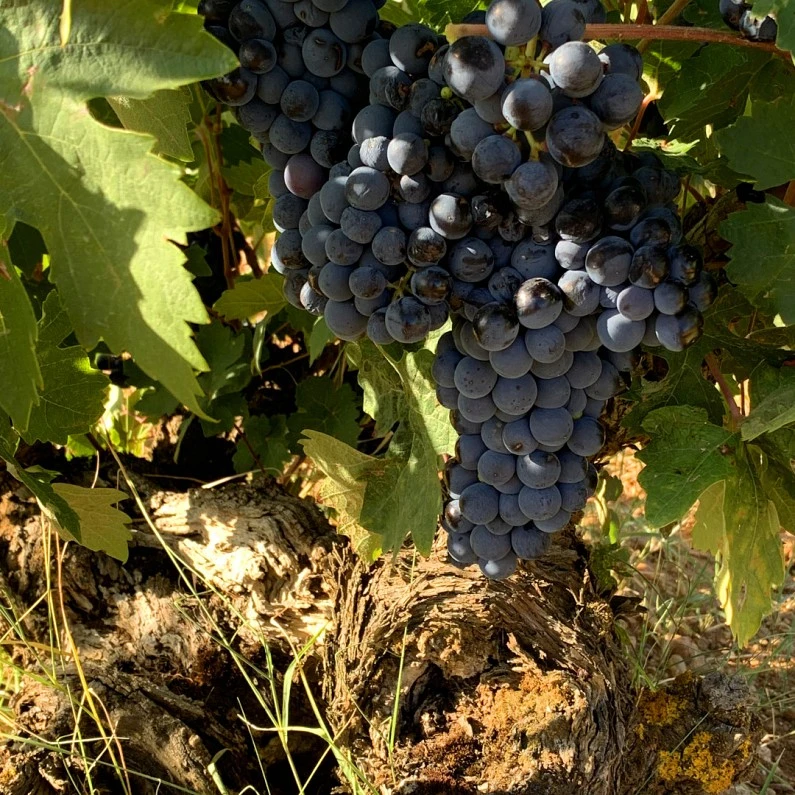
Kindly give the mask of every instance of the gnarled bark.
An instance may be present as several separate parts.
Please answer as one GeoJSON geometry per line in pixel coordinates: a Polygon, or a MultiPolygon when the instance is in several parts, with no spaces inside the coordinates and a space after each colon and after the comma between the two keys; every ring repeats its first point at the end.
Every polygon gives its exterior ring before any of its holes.
{"type": "MultiPolygon", "coordinates": [[[[62,577],[70,626],[89,684],[108,712],[106,724],[117,732],[129,768],[202,793],[216,791],[207,768],[214,753],[227,748],[217,767],[230,792],[251,784],[263,790],[255,755],[263,760],[273,792],[291,792],[281,742],[271,734],[247,729],[240,715],[260,727],[268,723],[263,709],[212,636],[221,626],[242,653],[264,666],[263,641],[283,670],[294,651],[313,640],[304,666],[339,745],[381,793],[464,793],[629,795],[720,792],[752,766],[759,731],[742,683],[718,675],[702,680],[684,676],[660,693],[634,692],[614,630],[612,605],[596,591],[587,566],[587,551],[570,535],[560,535],[550,554],[503,583],[487,582],[471,569],[457,570],[444,561],[441,549],[427,561],[408,551],[367,568],[313,508],[272,486],[231,485],[214,491],[158,492],[142,484],[155,523],[169,549],[202,576],[200,604],[180,580],[157,538],[140,521],[127,566],[72,545],[63,559],[62,577]]],[[[40,518],[34,506],[6,482],[0,514],[0,575],[18,612],[33,604],[45,587],[40,518]]],[[[18,745],[9,749],[0,778],[0,793],[71,792],[66,773],[80,764],[51,751],[18,745]]],[[[73,716],[67,695],[28,679],[12,703],[20,729],[53,739],[68,733],[73,716]]],[[[324,751],[315,738],[291,734],[291,751],[307,762],[324,751]]],[[[30,638],[48,643],[45,616],[39,608],[26,618],[30,638]]],[[[150,793],[151,781],[131,774],[133,792],[150,793]]],[[[61,678],[81,691],[68,656],[61,678]]],[[[310,710],[298,699],[295,724],[312,720],[310,710]]]]}

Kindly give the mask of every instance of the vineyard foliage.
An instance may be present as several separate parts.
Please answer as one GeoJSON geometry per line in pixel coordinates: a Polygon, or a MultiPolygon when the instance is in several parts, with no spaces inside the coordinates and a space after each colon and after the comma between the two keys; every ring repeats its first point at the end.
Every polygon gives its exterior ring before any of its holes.
{"type": "MultiPolygon", "coordinates": [[[[293,462],[311,461],[320,499],[362,554],[372,558],[398,549],[409,533],[419,553],[429,554],[441,505],[438,469],[456,440],[445,411],[437,404],[430,371],[436,337],[407,348],[336,342],[324,324],[287,306],[278,276],[266,268],[275,230],[269,216],[268,168],[247,134],[197,83],[235,68],[235,57],[205,31],[192,3],[138,0],[117,4],[88,0],[56,6],[43,0],[7,0],[0,22],[0,459],[30,490],[64,536],[124,560],[127,553],[127,518],[115,505],[124,495],[111,489],[86,489],[63,482],[61,473],[28,463],[36,443],[58,445],[62,462],[111,445],[125,454],[146,455],[150,429],[164,417],[181,414],[180,443],[192,432],[234,444],[233,469],[277,476],[293,462]]],[[[689,241],[699,246],[722,287],[697,344],[681,353],[648,354],[648,369],[619,401],[622,419],[612,443],[638,446],[648,523],[662,529],[681,520],[698,500],[692,543],[716,556],[715,590],[740,645],[752,638],[784,577],[780,527],[795,533],[795,75],[795,6],[785,0],[757,0],[753,9],[778,16],[778,47],[672,39],[645,41],[646,82],[653,98],[630,146],[653,151],[682,178],[681,206],[689,241]]],[[[389,0],[380,14],[397,24],[416,19],[440,29],[473,9],[465,0],[389,0]]],[[[653,19],[725,31],[714,0],[649,4],[653,19]]],[[[638,7],[608,4],[607,23],[627,25],[637,19],[638,7]]]]}

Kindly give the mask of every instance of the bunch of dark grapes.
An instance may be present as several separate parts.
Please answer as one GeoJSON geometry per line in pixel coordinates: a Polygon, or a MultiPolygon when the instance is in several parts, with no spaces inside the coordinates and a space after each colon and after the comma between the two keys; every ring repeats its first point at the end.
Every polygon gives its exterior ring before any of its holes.
{"type": "Polygon", "coordinates": [[[380,21],[377,12],[378,0],[301,0],[292,3],[280,0],[201,0],[197,11],[205,17],[205,28],[237,53],[241,66],[226,76],[203,83],[207,91],[219,101],[232,107],[239,123],[261,144],[264,158],[272,170],[269,176],[269,193],[274,200],[273,221],[280,231],[295,230],[309,200],[327,180],[329,169],[350,147],[350,123],[356,111],[366,103],[367,81],[361,65],[362,52],[369,43],[390,37],[394,26],[380,21]]]}
{"type": "Polygon", "coordinates": [[[777,36],[778,28],[776,20],[770,15],[762,16],[754,13],[752,5],[740,0],[719,0],[719,10],[722,18],[726,25],[732,29],[741,32],[743,37],[752,41],[765,42],[774,42],[777,36]]]}
{"type": "MultiPolygon", "coordinates": [[[[447,464],[444,516],[450,557],[460,565],[478,564],[487,577],[502,579],[514,571],[518,560],[536,558],[583,507],[596,486],[596,471],[591,461],[603,447],[606,432],[599,421],[607,402],[623,390],[643,345],[680,351],[693,344],[702,333],[702,312],[715,300],[716,284],[703,268],[699,252],[685,242],[674,199],[680,190],[678,177],[664,170],[653,155],[618,151],[608,134],[634,119],[643,101],[642,57],[634,47],[615,43],[598,51],[580,40],[588,23],[605,19],[599,0],[552,0],[542,9],[537,0],[494,0],[486,12],[473,12],[464,22],[485,23],[490,36],[468,36],[449,44],[425,26],[412,24],[361,40],[355,67],[368,79],[361,96],[368,100],[337,133],[347,147],[324,160],[322,177],[307,164],[299,171],[313,176],[297,194],[288,169],[274,189],[280,234],[273,249],[272,266],[284,275],[287,300],[325,319],[332,332],[348,341],[366,335],[377,344],[419,342],[453,316],[452,330],[440,338],[433,370],[438,395],[460,437],[455,457],[447,464]]],[[[274,134],[274,120],[263,139],[266,160],[285,145],[274,134]]]]}

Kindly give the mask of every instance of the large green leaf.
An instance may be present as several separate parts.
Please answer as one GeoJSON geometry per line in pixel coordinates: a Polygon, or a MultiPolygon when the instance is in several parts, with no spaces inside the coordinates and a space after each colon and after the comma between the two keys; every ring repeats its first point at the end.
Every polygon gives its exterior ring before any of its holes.
{"type": "Polygon", "coordinates": [[[795,90],[772,103],[764,100],[751,102],[747,112],[731,126],[716,133],[715,137],[718,147],[733,169],[739,173],[749,175],[755,179],[757,189],[763,190],[795,179],[795,136],[791,133],[795,127],[795,90]]]}
{"type": "Polygon", "coordinates": [[[0,32],[0,180],[0,212],[39,228],[51,257],[51,273],[81,343],[91,350],[102,337],[114,352],[131,351],[139,366],[195,411],[200,390],[192,371],[206,367],[191,338],[188,322],[206,323],[206,312],[183,264],[185,257],[170,241],[186,244],[186,231],[210,227],[218,216],[180,181],[180,170],[149,153],[152,138],[103,126],[92,118],[86,107],[87,98],[120,95],[142,100],[153,93],[225,72],[235,66],[234,56],[202,29],[200,18],[170,13],[153,0],[109,4],[101,0],[82,0],[74,5],[69,43],[61,44],[58,16],[46,0],[15,0],[5,3],[0,32]]]}
{"type": "Polygon", "coordinates": [[[779,315],[787,325],[795,324],[795,209],[768,195],[764,204],[749,204],[745,210],[731,214],[719,227],[724,238],[733,244],[730,254],[731,260],[726,269],[727,275],[743,294],[756,306],[771,315],[779,315]]]}
{"type": "Polygon", "coordinates": [[[0,385],[0,406],[12,419],[16,427],[21,431],[27,430],[32,409],[39,399],[37,389],[43,384],[36,356],[37,325],[32,306],[10,257],[5,241],[4,220],[0,214],[0,385]]]}
{"type": "Polygon", "coordinates": [[[703,137],[705,125],[720,127],[730,124],[743,112],[750,88],[758,80],[762,80],[764,71],[774,57],[770,53],[746,48],[732,48],[716,44],[705,46],[696,56],[686,59],[673,80],[666,84],[663,96],[659,103],[660,111],[670,127],[672,136],[683,141],[692,140],[703,137]]]}
{"type": "Polygon", "coordinates": [[[288,426],[295,439],[308,429],[315,430],[332,435],[343,443],[355,445],[360,429],[358,424],[359,410],[357,398],[352,388],[347,384],[336,385],[329,376],[305,379],[298,386],[296,390],[297,411],[288,418],[288,426]]]}
{"type": "Polygon", "coordinates": [[[765,396],[759,404],[753,407],[749,415],[743,424],[741,430],[743,439],[748,440],[754,439],[762,434],[776,432],[784,426],[795,422],[795,371],[791,368],[783,368],[781,385],[765,396]]]}
{"type": "Polygon", "coordinates": [[[157,140],[153,152],[185,161],[193,160],[193,152],[187,126],[191,120],[190,109],[191,97],[188,88],[159,90],[149,98],[143,100],[126,97],[109,97],[108,101],[126,129],[151,135],[157,140]]]}
{"type": "Polygon", "coordinates": [[[736,440],[731,432],[710,423],[704,410],[687,406],[660,408],[644,418],[643,427],[652,439],[637,455],[645,465],[637,480],[647,492],[645,511],[647,521],[655,528],[681,519],[705,489],[716,482],[733,476],[732,444],[736,446],[736,440]]]}
{"type": "Polygon", "coordinates": [[[32,411],[28,429],[22,435],[28,443],[38,440],[66,445],[69,436],[85,433],[97,422],[104,412],[105,391],[110,382],[106,376],[92,367],[84,349],[76,345],[61,347],[62,342],[73,332],[71,322],[61,305],[57,292],[53,290],[44,302],[43,315],[39,323],[39,335],[37,352],[44,385],[39,404],[32,411]]]}

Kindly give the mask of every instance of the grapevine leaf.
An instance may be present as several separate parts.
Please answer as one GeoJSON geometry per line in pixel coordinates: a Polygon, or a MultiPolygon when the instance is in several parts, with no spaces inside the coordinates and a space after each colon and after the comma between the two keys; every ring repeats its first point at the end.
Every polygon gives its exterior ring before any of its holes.
{"type": "Polygon", "coordinates": [[[210,367],[209,371],[200,375],[199,381],[207,398],[211,401],[221,394],[243,390],[251,378],[249,363],[243,359],[246,345],[245,333],[236,334],[229,328],[218,321],[200,328],[196,335],[197,346],[210,367]]]}
{"type": "Polygon", "coordinates": [[[757,101],[751,103],[749,111],[728,128],[717,131],[715,137],[718,147],[733,169],[739,173],[749,175],[755,179],[757,189],[762,190],[779,185],[795,178],[795,140],[791,134],[795,124],[795,93],[791,93],[775,102],[757,101]],[[753,148],[748,146],[749,140],[754,142],[753,148]]]}
{"type": "Polygon", "coordinates": [[[746,440],[752,440],[764,433],[770,433],[778,430],[784,426],[795,422],[795,372],[790,371],[791,373],[784,383],[765,397],[758,405],[754,406],[741,428],[742,437],[746,440]]]}
{"type": "Polygon", "coordinates": [[[12,262],[4,238],[2,226],[3,219],[0,215],[0,385],[0,406],[12,419],[18,430],[27,430],[32,409],[39,401],[37,390],[43,382],[36,354],[37,328],[35,315],[29,299],[12,262]]]}
{"type": "Polygon", "coordinates": [[[46,0],[32,0],[5,9],[0,48],[6,55],[0,66],[0,210],[39,229],[51,257],[51,281],[57,286],[81,344],[91,350],[103,338],[113,352],[129,351],[148,374],[162,381],[173,394],[196,411],[199,388],[192,370],[206,367],[191,338],[188,322],[206,323],[206,311],[183,266],[184,256],[169,240],[184,244],[187,231],[210,227],[218,216],[180,181],[180,169],[150,154],[151,138],[102,125],[86,111],[87,98],[124,95],[136,99],[230,70],[237,63],[232,54],[203,30],[200,18],[168,13],[154,0],[138,0],[109,6],[104,0],[83,0],[75,6],[69,42],[61,47],[57,17],[46,0]]]}
{"type": "Polygon", "coordinates": [[[705,409],[688,406],[670,407],[655,410],[644,419],[643,428],[652,439],[637,455],[646,465],[637,479],[647,492],[646,518],[650,525],[657,528],[681,519],[708,486],[733,475],[733,467],[729,444],[735,441],[731,433],[710,423],[705,409]]]}
{"type": "Polygon", "coordinates": [[[757,631],[763,618],[772,608],[771,592],[783,582],[784,568],[776,507],[763,490],[754,467],[754,459],[757,454],[753,446],[739,445],[736,452],[736,467],[730,476],[712,484],[701,495],[692,536],[695,547],[713,552],[721,564],[716,575],[716,591],[738,645],[744,646],[757,631]]]}
{"type": "Polygon", "coordinates": [[[726,269],[727,275],[742,293],[758,308],[772,315],[778,314],[787,325],[795,324],[795,209],[768,195],[764,204],[749,204],[745,210],[731,214],[720,226],[723,237],[733,244],[730,254],[731,260],[726,269]]]}
{"type": "Polygon", "coordinates": [[[703,137],[705,125],[709,124],[717,128],[730,124],[743,112],[751,85],[758,80],[773,57],[770,53],[749,48],[730,48],[715,44],[705,46],[697,55],[684,61],[676,76],[666,85],[659,107],[664,119],[668,123],[672,136],[680,140],[693,140],[703,137]]]}
{"type": "Polygon", "coordinates": [[[378,536],[383,551],[398,551],[407,533],[411,532],[418,550],[423,554],[429,554],[441,504],[441,492],[435,472],[436,458],[428,444],[415,435],[412,439],[394,437],[395,451],[382,458],[368,456],[327,435],[310,431],[302,442],[305,452],[325,475],[321,488],[321,499],[332,506],[342,518],[341,532],[352,534],[360,527],[378,536]],[[429,468],[429,452],[432,457],[429,468]]]}
{"type": "Polygon", "coordinates": [[[32,278],[36,269],[43,264],[43,259],[46,254],[46,247],[38,230],[22,222],[17,222],[14,226],[8,242],[8,252],[14,265],[28,278],[32,278]]]}
{"type": "Polygon", "coordinates": [[[54,520],[58,527],[69,537],[81,542],[82,538],[80,520],[77,513],[72,509],[65,499],[56,493],[50,484],[48,477],[43,477],[37,473],[23,469],[14,458],[14,449],[5,438],[0,437],[0,459],[4,460],[8,470],[11,475],[25,485],[36,498],[43,511],[54,520]]]}
{"type": "Polygon", "coordinates": [[[317,377],[301,381],[296,390],[297,412],[288,418],[288,426],[293,435],[297,437],[308,430],[313,430],[332,435],[342,442],[351,445],[355,445],[360,430],[358,422],[359,412],[356,395],[348,384],[336,385],[329,377],[317,377]]]}
{"type": "Polygon", "coordinates": [[[309,364],[312,365],[323,352],[327,344],[332,343],[336,336],[330,331],[323,317],[319,317],[313,325],[307,345],[309,354],[309,364]]]}
{"type": "Polygon", "coordinates": [[[69,436],[87,432],[99,419],[104,411],[105,390],[110,382],[106,376],[92,367],[84,349],[79,344],[61,348],[61,344],[72,332],[71,322],[62,306],[56,291],[52,291],[44,302],[43,315],[38,325],[39,335],[37,351],[44,386],[39,403],[31,413],[28,429],[21,435],[29,443],[38,440],[66,445],[69,436]]]}
{"type": "Polygon", "coordinates": [[[263,313],[273,316],[287,306],[282,287],[282,278],[274,272],[269,271],[262,278],[237,281],[232,289],[225,291],[215,304],[213,309],[227,320],[245,320],[263,313]]]}
{"type": "Polygon", "coordinates": [[[787,50],[791,53],[795,53],[795,4],[790,0],[754,0],[754,12],[761,15],[773,14],[777,20],[778,30],[776,44],[780,49],[787,50]]]}
{"type": "Polygon", "coordinates": [[[398,422],[406,421],[414,434],[425,437],[436,454],[452,453],[455,446],[456,434],[449,421],[448,411],[438,404],[431,372],[433,354],[428,348],[406,354],[396,361],[371,342],[365,340],[350,347],[355,354],[359,370],[358,377],[364,393],[363,408],[376,422],[376,433],[384,435],[398,422]]]}
{"type": "Polygon", "coordinates": [[[187,88],[159,90],[147,99],[140,100],[127,97],[108,97],[109,103],[126,129],[152,136],[157,140],[152,152],[188,162],[193,159],[193,152],[187,127],[191,120],[190,108],[191,100],[190,92],[187,88]]]}
{"type": "Polygon", "coordinates": [[[248,418],[245,424],[245,440],[238,441],[236,451],[233,457],[233,462],[236,472],[247,472],[260,467],[275,476],[282,472],[291,455],[287,442],[288,429],[283,415],[268,417],[260,415],[248,418]]]}
{"type": "Polygon", "coordinates": [[[185,251],[186,259],[185,267],[192,275],[195,278],[207,277],[212,275],[212,270],[206,259],[207,251],[196,243],[192,243],[185,251]]]}
{"type": "MultiPolygon", "coordinates": [[[[112,505],[126,499],[127,495],[115,489],[105,488],[86,488],[64,483],[54,483],[52,489],[56,496],[65,501],[72,511],[77,515],[81,529],[81,536],[74,539],[90,550],[103,552],[125,563],[129,555],[128,542],[133,537],[127,526],[131,520],[127,515],[112,505]]],[[[70,534],[68,529],[61,527],[62,535],[68,539],[70,534]]]]}

